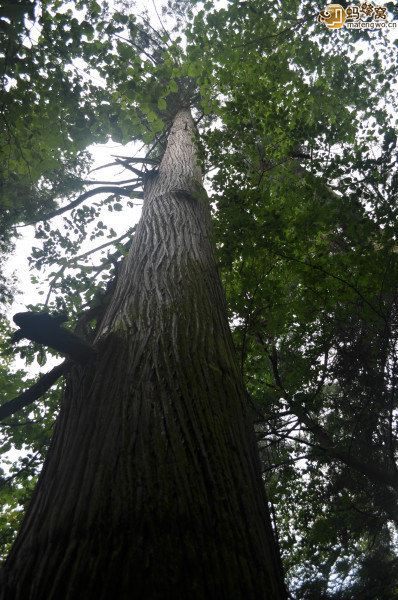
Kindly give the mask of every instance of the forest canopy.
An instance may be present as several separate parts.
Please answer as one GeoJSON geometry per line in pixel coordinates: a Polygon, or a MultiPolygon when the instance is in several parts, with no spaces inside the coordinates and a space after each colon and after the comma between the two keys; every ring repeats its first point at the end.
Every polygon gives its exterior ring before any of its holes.
{"type": "MultiPolygon", "coordinates": [[[[397,414],[398,264],[397,29],[327,29],[317,16],[326,7],[320,2],[170,0],[165,4],[121,1],[5,0],[0,8],[1,118],[0,159],[0,298],[3,315],[0,322],[0,447],[5,459],[0,474],[0,540],[2,559],[8,554],[40,472],[53,432],[63,386],[60,354],[33,340],[11,344],[15,299],[27,309],[65,315],[67,329],[91,343],[135,234],[137,207],[143,200],[143,188],[158,170],[177,108],[190,109],[197,126],[201,165],[210,199],[217,263],[227,298],[228,317],[256,434],[269,507],[291,597],[304,600],[398,599],[398,562],[396,529],[398,522],[397,414]],[[16,244],[27,229],[35,236],[29,259],[32,284],[42,291],[43,302],[33,306],[16,274],[9,275],[16,244]],[[111,171],[93,167],[92,151],[96,144],[112,145],[111,171]],[[48,387],[10,407],[6,405],[56,368],[48,387]]],[[[391,24],[397,17],[397,7],[391,1],[384,5],[391,24]]]]}

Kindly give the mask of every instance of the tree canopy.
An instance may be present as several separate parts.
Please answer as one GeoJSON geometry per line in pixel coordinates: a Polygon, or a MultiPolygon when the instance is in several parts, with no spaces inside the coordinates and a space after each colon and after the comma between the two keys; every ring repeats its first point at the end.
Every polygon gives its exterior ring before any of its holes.
{"type": "MultiPolygon", "coordinates": [[[[0,13],[0,55],[2,66],[0,240],[3,256],[11,253],[21,227],[34,224],[36,241],[29,259],[34,283],[48,285],[41,309],[67,311],[70,326],[89,330],[107,299],[111,282],[134,234],[132,207],[142,196],[142,184],[157,166],[177,106],[189,106],[197,122],[203,162],[211,197],[218,263],[227,294],[230,321],[255,423],[268,493],[292,597],[307,599],[398,598],[398,571],[396,542],[398,479],[396,413],[398,314],[397,194],[398,188],[396,44],[386,30],[327,30],[316,18],[323,5],[310,2],[214,2],[176,1],[146,10],[126,0],[108,6],[106,2],[20,1],[3,3],[0,13]],[[114,152],[113,165],[123,170],[123,179],[100,180],[100,170],[90,174],[89,145],[110,139],[119,144],[140,143],[139,157],[114,152]],[[127,226],[120,237],[107,221],[116,211],[127,226]]],[[[51,436],[61,383],[44,397],[3,421],[1,451],[20,450],[20,457],[5,466],[0,485],[0,536],[5,556],[32,490],[51,436]]],[[[0,325],[1,404],[6,404],[36,379],[11,363],[10,325],[5,317],[0,325]]],[[[41,347],[27,343],[18,347],[20,355],[38,371],[48,359],[41,347]]],[[[0,291],[5,309],[12,299],[13,288],[7,282],[0,291]]],[[[387,4],[391,21],[395,17],[393,3],[387,4]]]]}

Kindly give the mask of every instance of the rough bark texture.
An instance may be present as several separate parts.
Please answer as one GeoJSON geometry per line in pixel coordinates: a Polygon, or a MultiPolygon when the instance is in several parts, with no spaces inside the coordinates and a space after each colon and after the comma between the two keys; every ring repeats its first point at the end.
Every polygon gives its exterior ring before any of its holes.
{"type": "Polygon", "coordinates": [[[236,362],[226,315],[226,304],[212,249],[209,208],[196,156],[193,121],[188,110],[178,112],[159,171],[146,184],[143,214],[96,341],[98,360],[85,368],[76,367],[69,379],[51,448],[31,505],[4,571],[2,600],[158,600],[285,599],[279,560],[273,538],[251,425],[245,410],[245,395],[236,362]]]}

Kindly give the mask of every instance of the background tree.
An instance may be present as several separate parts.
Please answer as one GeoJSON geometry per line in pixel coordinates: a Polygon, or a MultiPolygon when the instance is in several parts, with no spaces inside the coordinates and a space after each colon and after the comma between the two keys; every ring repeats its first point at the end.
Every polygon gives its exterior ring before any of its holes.
{"type": "MultiPolygon", "coordinates": [[[[349,63],[343,51],[352,41],[351,33],[329,43],[314,37],[314,22],[303,6],[300,19],[282,24],[279,10],[266,29],[251,9],[252,34],[245,39],[246,24],[240,28],[239,5],[234,18],[226,11],[209,32],[209,17],[199,23],[209,39],[216,39],[210,59],[217,65],[217,77],[228,100],[220,110],[229,127],[208,134],[220,168],[212,183],[219,191],[218,230],[228,296],[233,314],[242,320],[237,332],[247,385],[253,397],[263,404],[267,425],[259,426],[259,435],[264,436],[264,459],[276,507],[283,507],[283,518],[277,521],[289,571],[303,582],[297,597],[335,596],[347,592],[347,574],[352,576],[361,557],[368,552],[374,558],[376,545],[389,561],[393,540],[391,524],[396,508],[394,393],[395,335],[386,323],[394,323],[396,286],[395,227],[396,127],[379,98],[385,92],[394,107],[397,99],[389,95],[393,51],[377,34],[370,37],[366,58],[352,50],[349,63]],[[225,36],[230,25],[231,42],[223,46],[219,30],[225,36]],[[290,41],[279,46],[273,35],[290,41]],[[229,48],[237,47],[235,63],[229,48]],[[247,61],[238,61],[243,47],[247,61]],[[302,43],[307,29],[311,42],[302,43]],[[290,70],[281,67],[285,57],[290,70]],[[293,501],[286,503],[290,488],[293,501]],[[291,33],[297,24],[297,36],[291,33]]],[[[395,597],[394,576],[384,589],[377,597],[395,597]]]]}

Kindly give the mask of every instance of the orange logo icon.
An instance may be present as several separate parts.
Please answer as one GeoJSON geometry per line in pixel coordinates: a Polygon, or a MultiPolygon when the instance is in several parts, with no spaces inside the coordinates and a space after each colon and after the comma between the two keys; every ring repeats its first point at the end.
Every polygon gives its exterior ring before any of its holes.
{"type": "Polygon", "coordinates": [[[321,11],[318,16],[318,21],[323,22],[328,29],[338,29],[343,27],[346,20],[346,12],[344,8],[339,4],[331,4],[326,6],[325,10],[321,11]]]}

